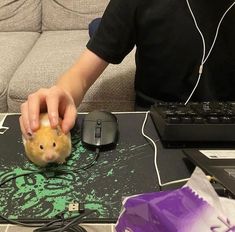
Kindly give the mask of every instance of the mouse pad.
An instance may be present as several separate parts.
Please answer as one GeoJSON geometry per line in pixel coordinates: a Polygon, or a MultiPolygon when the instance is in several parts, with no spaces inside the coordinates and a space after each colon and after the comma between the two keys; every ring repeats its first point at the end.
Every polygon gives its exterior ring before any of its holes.
{"type": "MultiPolygon", "coordinates": [[[[79,202],[84,202],[86,208],[97,210],[97,214],[88,216],[86,221],[102,222],[115,222],[120,214],[121,208],[121,202],[123,197],[146,192],[159,191],[157,177],[154,165],[154,153],[152,145],[142,136],[141,131],[142,124],[145,116],[144,112],[142,113],[128,113],[116,114],[119,126],[119,137],[117,145],[115,149],[101,152],[97,163],[85,171],[79,170],[79,167],[90,162],[94,156],[94,152],[89,150],[82,146],[80,139],[80,132],[73,134],[72,139],[73,148],[70,156],[66,164],[54,167],[68,170],[78,170],[77,173],[71,171],[61,175],[55,175],[49,176],[50,172],[43,174],[33,174],[19,177],[8,182],[1,187],[0,196],[0,214],[11,219],[16,219],[22,221],[28,221],[39,222],[47,220],[54,219],[59,213],[67,211],[70,203],[74,201],[79,202]]],[[[35,170],[39,169],[26,159],[21,134],[18,121],[19,115],[17,114],[7,115],[2,126],[9,128],[0,134],[0,179],[1,183],[11,177],[35,170]]],[[[146,125],[145,132],[155,140],[159,140],[153,124],[149,115],[146,125]]],[[[83,113],[78,117],[80,124],[83,117],[83,113]]]]}

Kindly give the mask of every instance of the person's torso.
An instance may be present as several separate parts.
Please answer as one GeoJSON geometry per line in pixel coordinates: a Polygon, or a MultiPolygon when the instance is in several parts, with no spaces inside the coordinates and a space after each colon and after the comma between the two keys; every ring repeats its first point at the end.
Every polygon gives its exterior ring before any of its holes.
{"type": "MultiPolygon", "coordinates": [[[[137,49],[136,60],[137,66],[135,87],[137,92],[160,100],[169,101],[185,101],[191,92],[196,83],[198,76],[198,72],[203,53],[202,38],[197,30],[187,5],[186,0],[145,0],[136,11],[137,49]]],[[[211,100],[235,100],[235,91],[232,89],[235,84],[235,5],[224,18],[221,24],[216,42],[212,51],[207,61],[205,62],[200,82],[193,96],[192,100],[204,101],[211,100]]],[[[189,0],[189,2],[201,31],[205,40],[207,54],[213,42],[218,24],[223,14],[233,1],[209,0],[189,0]]]]}

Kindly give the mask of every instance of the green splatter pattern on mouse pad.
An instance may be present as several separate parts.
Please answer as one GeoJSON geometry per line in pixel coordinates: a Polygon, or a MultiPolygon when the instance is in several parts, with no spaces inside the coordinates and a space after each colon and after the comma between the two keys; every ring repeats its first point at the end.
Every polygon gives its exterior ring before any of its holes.
{"type": "MultiPolygon", "coordinates": [[[[72,135],[72,142],[73,146],[71,154],[65,165],[52,166],[42,173],[22,176],[12,180],[1,186],[0,197],[0,214],[11,219],[40,221],[55,218],[56,215],[62,212],[66,212],[70,203],[74,201],[85,203],[86,208],[98,210],[96,215],[90,215],[88,219],[103,220],[116,220],[121,210],[121,201],[123,197],[143,192],[156,191],[156,176],[154,172],[152,148],[145,139],[139,139],[140,133],[135,142],[131,143],[129,139],[133,140],[127,130],[124,135],[119,138],[119,141],[115,149],[109,151],[101,152],[98,161],[90,168],[86,170],[79,170],[80,167],[89,163],[93,160],[95,153],[83,147],[80,141],[80,133],[72,135]],[[51,170],[62,170],[67,172],[51,172],[51,170]],[[148,174],[143,170],[148,170],[148,174]]],[[[5,134],[0,137],[1,150],[0,161],[0,177],[1,183],[9,178],[33,171],[39,171],[40,169],[27,160],[24,153],[20,130],[18,126],[18,115],[12,115],[7,117],[4,124],[9,126],[10,129],[5,134]]]]}

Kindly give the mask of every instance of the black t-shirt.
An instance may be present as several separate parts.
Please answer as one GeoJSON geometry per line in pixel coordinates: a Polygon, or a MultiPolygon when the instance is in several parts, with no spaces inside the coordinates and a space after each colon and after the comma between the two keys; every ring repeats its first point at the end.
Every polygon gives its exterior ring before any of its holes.
{"type": "MultiPolygon", "coordinates": [[[[95,53],[104,60],[111,63],[120,63],[123,59],[133,48],[136,44],[136,68],[135,89],[138,96],[145,98],[152,98],[165,101],[186,101],[196,83],[203,50],[201,37],[196,28],[185,0],[111,0],[102,18],[100,26],[94,36],[87,44],[87,48],[95,53]]],[[[203,73],[201,79],[192,99],[196,101],[227,100],[235,100],[235,5],[228,13],[221,24],[217,40],[209,58],[204,65],[203,73]]],[[[232,0],[220,1],[222,0],[189,0],[192,9],[197,21],[198,25],[204,36],[206,44],[206,54],[208,53],[215,36],[217,26],[222,16],[228,7],[232,4],[232,0]]]]}

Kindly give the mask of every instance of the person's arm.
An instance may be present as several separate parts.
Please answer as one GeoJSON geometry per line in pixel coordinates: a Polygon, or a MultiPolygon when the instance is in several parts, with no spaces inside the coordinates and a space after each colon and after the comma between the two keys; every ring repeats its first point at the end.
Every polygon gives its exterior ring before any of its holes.
{"type": "Polygon", "coordinates": [[[84,53],[83,53],[78,61],[60,78],[59,79],[56,85],[61,88],[70,93],[77,107],[80,104],[85,94],[90,87],[100,75],[104,70],[107,67],[108,63],[89,50],[87,48],[84,53]]]}
{"type": "Polygon", "coordinates": [[[27,101],[21,105],[21,111],[20,124],[23,135],[26,137],[33,133],[33,131],[37,130],[39,126],[39,113],[43,111],[47,111],[49,116],[50,122],[52,127],[56,127],[58,123],[58,118],[60,115],[63,119],[62,124],[62,130],[66,133],[73,127],[76,117],[77,111],[77,107],[81,102],[85,94],[89,88],[91,86],[104,70],[107,67],[108,63],[102,59],[92,52],[86,49],[76,63],[64,74],[59,78],[56,84],[52,87],[48,89],[41,89],[34,93],[29,95],[27,101]]]}

